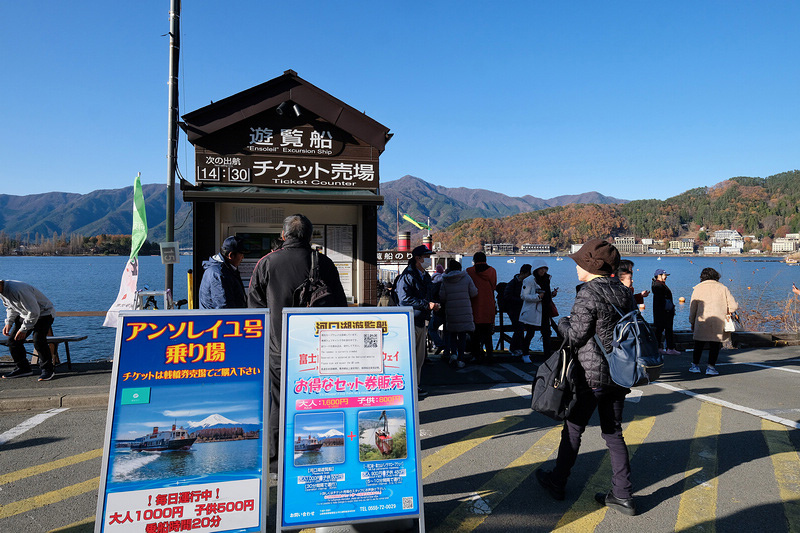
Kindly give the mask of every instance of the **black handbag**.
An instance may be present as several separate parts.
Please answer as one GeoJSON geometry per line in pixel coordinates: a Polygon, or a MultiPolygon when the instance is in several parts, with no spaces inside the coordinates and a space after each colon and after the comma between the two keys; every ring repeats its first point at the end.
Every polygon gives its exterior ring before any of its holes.
{"type": "Polygon", "coordinates": [[[558,421],[562,421],[569,415],[577,400],[573,378],[573,370],[574,360],[571,346],[564,342],[560,349],[553,353],[549,359],[539,366],[532,387],[532,398],[531,409],[558,421]]]}

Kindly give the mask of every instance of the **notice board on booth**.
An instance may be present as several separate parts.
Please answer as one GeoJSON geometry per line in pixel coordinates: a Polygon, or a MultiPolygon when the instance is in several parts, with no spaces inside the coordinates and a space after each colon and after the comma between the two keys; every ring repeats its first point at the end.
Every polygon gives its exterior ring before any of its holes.
{"type": "Polygon", "coordinates": [[[419,456],[416,367],[414,363],[413,316],[411,308],[399,308],[385,312],[376,312],[375,308],[301,309],[283,309],[283,353],[281,401],[281,461],[277,518],[280,529],[298,529],[331,525],[407,519],[417,519],[423,531],[422,490],[419,456]]]}
{"type": "Polygon", "coordinates": [[[268,485],[264,483],[268,457],[264,435],[268,400],[265,367],[269,330],[268,309],[238,309],[234,310],[173,311],[133,311],[120,313],[105,435],[103,462],[95,532],[196,531],[200,532],[261,531],[266,526],[268,485]]]}

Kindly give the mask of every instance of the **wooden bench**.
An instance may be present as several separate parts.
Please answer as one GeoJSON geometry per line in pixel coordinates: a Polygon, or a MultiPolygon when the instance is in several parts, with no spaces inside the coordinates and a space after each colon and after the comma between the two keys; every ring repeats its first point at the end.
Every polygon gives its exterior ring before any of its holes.
{"type": "MultiPolygon", "coordinates": [[[[69,345],[70,342],[78,342],[87,339],[87,336],[74,335],[56,336],[47,336],[47,342],[51,345],[51,349],[54,366],[61,364],[57,351],[59,344],[64,344],[67,361],[68,369],[72,371],[71,361],[71,357],[69,345]]],[[[31,363],[36,364],[38,358],[36,352],[26,352],[32,355],[37,359],[32,359],[31,363]]],[[[31,334],[24,342],[26,344],[33,344],[33,339],[31,334]]],[[[8,345],[8,337],[1,344],[8,345]]]]}

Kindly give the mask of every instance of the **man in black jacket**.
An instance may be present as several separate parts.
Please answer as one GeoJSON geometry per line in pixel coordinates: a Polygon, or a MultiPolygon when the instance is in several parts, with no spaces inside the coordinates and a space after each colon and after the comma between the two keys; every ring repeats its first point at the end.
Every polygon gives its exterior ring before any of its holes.
{"type": "Polygon", "coordinates": [[[612,381],[608,364],[603,351],[610,352],[614,327],[623,314],[633,310],[634,304],[630,290],[611,274],[617,269],[620,259],[617,249],[604,240],[594,239],[585,243],[579,251],[569,256],[576,262],[576,270],[581,283],[570,316],[564,317],[559,322],[559,332],[577,352],[575,356],[579,365],[575,367],[574,380],[577,391],[577,402],[564,423],[555,468],[550,472],[540,469],[536,471],[537,480],[557,501],[565,498],[564,488],[578,454],[581,437],[594,411],[598,410],[602,436],[609,450],[612,469],[612,490],[607,493],[597,493],[594,498],[600,503],[628,515],[636,514],[632,493],[629,458],[621,427],[625,395],[631,390],[617,385],[612,381]],[[602,342],[602,347],[596,343],[595,334],[602,342]]]}
{"type": "MultiPolygon", "coordinates": [[[[309,219],[299,213],[288,217],[284,220],[282,233],[283,245],[260,259],[251,277],[248,296],[248,308],[268,308],[270,312],[269,366],[271,406],[269,414],[268,430],[270,462],[270,472],[277,472],[279,429],[281,366],[282,324],[282,309],[293,305],[294,291],[309,277],[312,251],[310,244],[313,231],[313,226],[309,219]]],[[[333,306],[340,307],[348,306],[337,268],[327,256],[319,254],[319,274],[334,296],[333,306]]]]}

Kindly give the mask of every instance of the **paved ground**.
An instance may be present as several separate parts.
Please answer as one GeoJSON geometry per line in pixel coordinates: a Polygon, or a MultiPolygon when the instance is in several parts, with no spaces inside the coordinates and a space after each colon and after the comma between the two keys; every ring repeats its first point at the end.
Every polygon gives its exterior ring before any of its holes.
{"type": "MultiPolygon", "coordinates": [[[[800,531],[800,394],[800,347],[723,351],[717,378],[687,373],[689,354],[669,357],[660,382],[634,390],[625,406],[625,432],[631,455],[639,516],[632,518],[598,507],[592,495],[607,489],[610,472],[605,446],[596,427],[587,429],[580,456],[571,477],[565,501],[555,502],[538,486],[533,473],[538,466],[552,467],[560,432],[558,424],[529,410],[530,379],[536,367],[505,356],[492,366],[472,366],[456,372],[443,363],[426,364],[422,381],[432,395],[419,404],[426,531],[689,531],[800,531]]],[[[55,381],[40,384],[33,377],[0,382],[0,531],[37,533],[50,531],[89,532],[93,529],[111,365],[76,365],[74,372],[59,371],[55,381]]],[[[267,531],[274,530],[274,510],[272,506],[267,531]]],[[[274,507],[276,490],[272,485],[269,498],[274,507]]]]}

